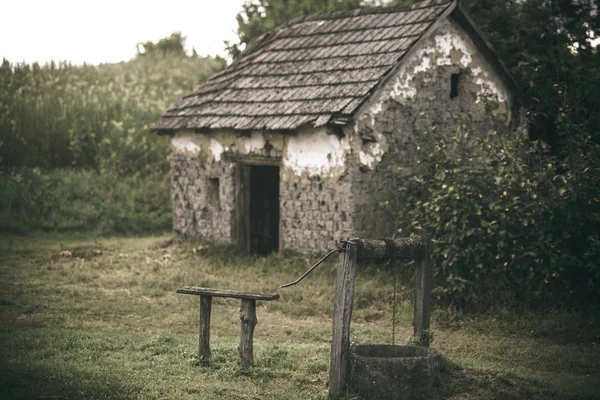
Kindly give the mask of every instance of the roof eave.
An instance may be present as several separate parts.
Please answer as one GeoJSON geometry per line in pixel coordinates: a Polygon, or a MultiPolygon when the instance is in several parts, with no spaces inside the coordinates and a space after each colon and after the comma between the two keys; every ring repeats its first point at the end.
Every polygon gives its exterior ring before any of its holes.
{"type": "Polygon", "coordinates": [[[175,134],[175,129],[167,129],[153,126],[151,127],[150,127],[149,131],[154,133],[160,136],[171,136],[175,134]]]}
{"type": "Polygon", "coordinates": [[[171,128],[169,129],[152,127],[148,130],[160,136],[174,136],[179,131],[192,131],[197,134],[209,134],[215,132],[226,130],[230,130],[239,133],[246,132],[250,132],[254,130],[268,132],[276,132],[284,134],[289,134],[297,131],[300,129],[311,128],[316,129],[320,128],[337,127],[349,124],[354,118],[347,116],[340,117],[332,117],[330,121],[322,125],[315,125],[311,122],[300,125],[294,128],[271,128],[265,127],[258,129],[250,129],[229,127],[215,128],[208,127],[182,128],[171,128]]]}

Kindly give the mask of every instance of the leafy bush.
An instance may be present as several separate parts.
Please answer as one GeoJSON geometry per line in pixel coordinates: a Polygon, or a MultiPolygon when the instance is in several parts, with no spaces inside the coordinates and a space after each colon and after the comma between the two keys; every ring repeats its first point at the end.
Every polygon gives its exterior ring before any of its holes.
{"type": "Polygon", "coordinates": [[[474,307],[478,305],[528,303],[571,304],[595,304],[600,294],[600,249],[599,245],[600,205],[598,197],[600,182],[592,171],[600,171],[599,146],[577,139],[572,140],[573,156],[561,161],[546,154],[543,144],[530,142],[522,137],[500,137],[495,134],[484,136],[470,130],[467,123],[454,127],[454,136],[431,132],[414,145],[421,167],[419,174],[401,183],[398,190],[399,224],[403,235],[426,234],[432,237],[435,268],[435,292],[439,300],[445,304],[474,307]]]}
{"type": "Polygon", "coordinates": [[[92,231],[100,234],[115,233],[145,233],[162,232],[172,229],[172,216],[170,206],[170,185],[167,173],[159,172],[142,177],[133,176],[125,178],[113,173],[100,174],[91,170],[56,170],[49,172],[43,172],[39,169],[21,169],[10,172],[0,171],[0,231],[19,233],[38,230],[51,231],[92,231]]]}

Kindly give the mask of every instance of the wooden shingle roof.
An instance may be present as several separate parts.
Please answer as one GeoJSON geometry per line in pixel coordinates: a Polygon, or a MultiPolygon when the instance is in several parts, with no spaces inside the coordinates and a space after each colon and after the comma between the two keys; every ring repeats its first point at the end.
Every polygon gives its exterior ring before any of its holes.
{"type": "Polygon", "coordinates": [[[427,0],[408,7],[384,7],[323,14],[296,19],[253,41],[228,68],[212,77],[197,91],[184,97],[164,114],[151,128],[156,131],[167,132],[182,129],[216,129],[229,128],[245,130],[254,129],[287,130],[308,124],[322,126],[335,121],[342,122],[351,118],[355,112],[428,29],[434,23],[455,3],[449,0],[427,0]]]}

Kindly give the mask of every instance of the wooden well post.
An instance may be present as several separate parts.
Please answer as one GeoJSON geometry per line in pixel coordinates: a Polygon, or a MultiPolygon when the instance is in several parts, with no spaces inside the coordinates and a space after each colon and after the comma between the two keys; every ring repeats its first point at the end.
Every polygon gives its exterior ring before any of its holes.
{"type": "Polygon", "coordinates": [[[430,300],[432,285],[432,271],[430,255],[430,240],[418,237],[399,239],[352,239],[346,243],[338,259],[337,270],[330,362],[329,393],[331,399],[336,400],[340,398],[344,391],[349,370],[350,350],[350,331],[355,283],[359,261],[396,259],[416,261],[415,286],[414,335],[422,339],[423,345],[428,346],[428,335],[424,334],[430,325],[430,300]]]}
{"type": "Polygon", "coordinates": [[[333,323],[330,362],[329,395],[333,399],[338,399],[343,392],[348,371],[348,367],[350,346],[350,328],[354,295],[355,281],[357,270],[357,245],[353,241],[346,244],[344,251],[338,258],[333,323]]]}

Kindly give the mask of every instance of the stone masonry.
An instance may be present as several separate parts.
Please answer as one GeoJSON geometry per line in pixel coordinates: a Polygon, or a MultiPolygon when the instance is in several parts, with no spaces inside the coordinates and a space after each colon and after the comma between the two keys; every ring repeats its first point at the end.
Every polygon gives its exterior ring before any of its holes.
{"type": "Polygon", "coordinates": [[[337,136],[322,130],[285,134],[254,132],[250,135],[241,135],[228,131],[205,134],[184,133],[175,136],[172,141],[170,158],[172,185],[172,196],[175,230],[183,235],[204,237],[221,243],[232,243],[235,239],[235,165],[247,155],[264,159],[280,160],[280,238],[282,250],[306,253],[321,252],[335,247],[337,241],[351,235],[353,230],[353,197],[347,170],[347,156],[349,147],[342,144],[346,139],[340,140],[337,136]],[[214,202],[215,183],[218,178],[218,202],[214,202]],[[333,164],[328,163],[332,157],[338,160],[333,164]],[[317,144],[316,148],[310,149],[313,142],[317,144]]]}
{"type": "MultiPolygon", "coordinates": [[[[518,110],[510,92],[494,74],[491,66],[477,51],[474,43],[460,27],[451,21],[446,21],[413,55],[393,79],[380,89],[379,96],[373,96],[356,118],[355,132],[375,138],[377,147],[387,149],[377,164],[368,168],[364,166],[355,174],[352,182],[353,192],[357,194],[355,206],[355,235],[362,237],[378,237],[397,234],[394,201],[395,180],[411,176],[417,166],[419,154],[409,153],[407,144],[435,129],[453,135],[452,126],[468,117],[476,134],[508,134],[513,131],[518,120],[518,110]],[[458,77],[457,94],[451,98],[452,74],[458,77]]],[[[362,147],[373,148],[374,143],[368,143],[362,147]]]]}

